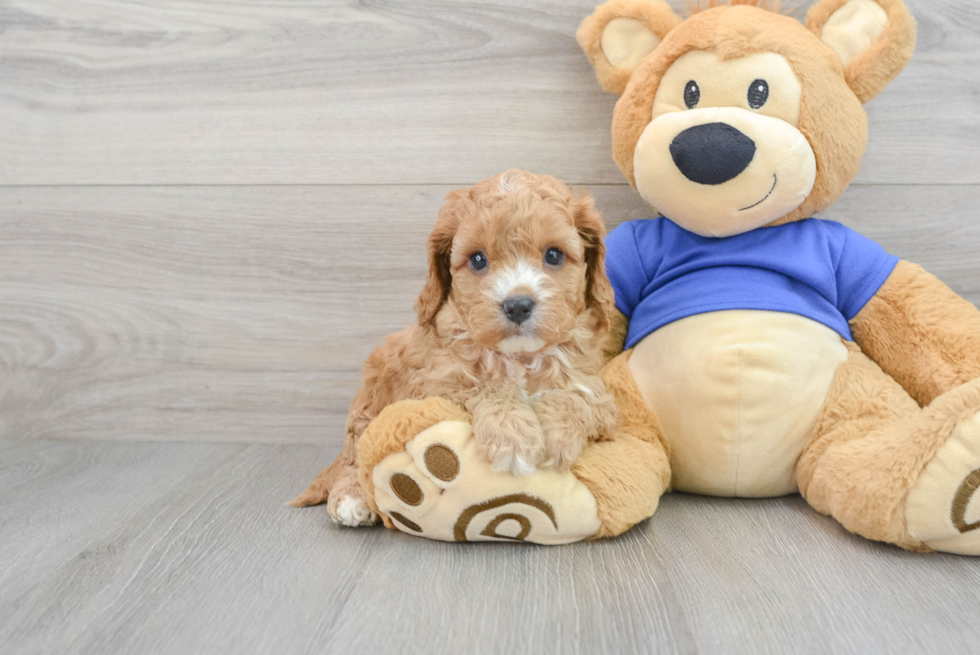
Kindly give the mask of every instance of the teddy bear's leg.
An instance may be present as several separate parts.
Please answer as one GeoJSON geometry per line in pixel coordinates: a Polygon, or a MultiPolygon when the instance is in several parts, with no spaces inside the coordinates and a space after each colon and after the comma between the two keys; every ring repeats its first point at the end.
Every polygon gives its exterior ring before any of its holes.
{"type": "Polygon", "coordinates": [[[652,514],[669,479],[666,454],[659,440],[648,441],[650,431],[638,428],[637,434],[617,433],[611,440],[589,444],[569,472],[542,468],[526,476],[515,476],[507,472],[494,472],[472,439],[468,414],[442,398],[431,398],[424,401],[403,401],[386,408],[369,426],[359,440],[357,456],[360,482],[374,511],[378,512],[388,527],[421,536],[447,541],[510,540],[553,544],[616,535],[652,514]]]}
{"type": "Polygon", "coordinates": [[[967,384],[943,396],[922,410],[897,382],[887,375],[854,344],[848,344],[849,359],[839,368],[814,437],[800,458],[796,473],[801,494],[816,510],[833,516],[848,529],[863,536],[920,551],[938,549],[980,555],[980,545],[975,528],[980,525],[980,500],[975,497],[974,471],[980,467],[980,382],[967,384]]]}
{"type": "Polygon", "coordinates": [[[980,556],[980,380],[976,380],[949,391],[937,398],[924,412],[938,435],[949,435],[934,452],[914,483],[906,499],[905,518],[910,536],[935,550],[968,555],[980,556]]]}
{"type": "Polygon", "coordinates": [[[602,527],[592,538],[598,538],[618,535],[639,522],[653,515],[664,492],[668,490],[671,476],[667,452],[659,421],[642,398],[627,365],[632,349],[613,358],[602,371],[603,381],[615,398],[620,421],[614,440],[592,444],[586,448],[572,468],[576,476],[585,483],[597,500],[602,527]]]}

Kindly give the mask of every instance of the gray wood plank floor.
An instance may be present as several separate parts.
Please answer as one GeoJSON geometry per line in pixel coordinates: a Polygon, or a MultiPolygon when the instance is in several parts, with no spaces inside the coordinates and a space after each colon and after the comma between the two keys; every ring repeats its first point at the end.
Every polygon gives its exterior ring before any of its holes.
{"type": "Polygon", "coordinates": [[[505,653],[745,652],[752,653],[873,652],[975,652],[976,618],[980,612],[980,566],[970,559],[945,555],[917,556],[847,534],[831,519],[815,514],[798,498],[752,501],[669,495],[655,518],[616,540],[559,547],[442,544],[378,528],[354,530],[335,527],[318,511],[285,509],[281,501],[295,491],[297,478],[315,472],[316,446],[80,442],[24,440],[2,443],[0,577],[0,640],[6,653],[324,653],[505,653]]]}
{"type": "MultiPolygon", "coordinates": [[[[445,545],[382,530],[341,530],[329,524],[322,509],[292,510],[282,506],[335,454],[363,358],[382,336],[413,320],[412,303],[425,275],[424,242],[445,192],[515,166],[558,176],[593,192],[609,226],[649,215],[611,160],[609,129],[615,98],[601,92],[572,35],[597,0],[245,1],[0,0],[0,653],[647,652],[974,652],[980,642],[980,562],[946,555],[916,556],[854,537],[795,497],[754,502],[668,495],[655,518],[615,541],[559,547],[445,545]]],[[[868,107],[872,140],[857,182],[825,216],[843,222],[932,271],[975,304],[980,303],[980,10],[975,0],[907,0],[920,25],[918,52],[906,72],[868,107]]]]}

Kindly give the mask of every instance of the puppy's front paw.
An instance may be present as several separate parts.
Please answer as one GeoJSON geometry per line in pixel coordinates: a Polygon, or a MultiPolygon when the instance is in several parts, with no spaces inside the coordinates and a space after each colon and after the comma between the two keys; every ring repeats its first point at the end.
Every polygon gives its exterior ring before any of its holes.
{"type": "Polygon", "coordinates": [[[528,461],[523,458],[511,448],[501,447],[494,454],[489,456],[491,463],[491,469],[495,472],[505,472],[509,471],[517,476],[524,476],[532,474],[536,469],[536,464],[528,461]]]}
{"type": "Polygon", "coordinates": [[[560,471],[565,471],[577,460],[588,439],[588,435],[561,425],[546,425],[544,429],[544,446],[546,454],[541,466],[552,467],[560,471]]]}
{"type": "Polygon", "coordinates": [[[525,476],[534,472],[540,461],[544,458],[543,439],[540,425],[532,412],[516,410],[508,414],[476,415],[473,427],[475,441],[491,463],[491,470],[498,472],[509,471],[518,476],[525,476]]]}
{"type": "Polygon", "coordinates": [[[591,440],[599,441],[610,432],[615,421],[615,408],[611,396],[605,393],[590,393],[587,397],[574,393],[559,391],[549,391],[534,399],[533,409],[538,417],[544,433],[544,448],[546,456],[542,464],[563,471],[568,469],[578,458],[586,444],[591,440]]]}

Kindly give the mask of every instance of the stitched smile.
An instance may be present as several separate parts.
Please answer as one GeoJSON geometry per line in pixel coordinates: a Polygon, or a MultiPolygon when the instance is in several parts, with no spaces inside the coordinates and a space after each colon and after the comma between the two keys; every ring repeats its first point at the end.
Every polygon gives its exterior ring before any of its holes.
{"type": "Polygon", "coordinates": [[[774,173],[774,182],[772,187],[765,197],[759,201],[747,207],[742,208],[738,211],[745,211],[753,208],[761,204],[770,197],[776,186],[778,181],[777,175],[774,173]]]}

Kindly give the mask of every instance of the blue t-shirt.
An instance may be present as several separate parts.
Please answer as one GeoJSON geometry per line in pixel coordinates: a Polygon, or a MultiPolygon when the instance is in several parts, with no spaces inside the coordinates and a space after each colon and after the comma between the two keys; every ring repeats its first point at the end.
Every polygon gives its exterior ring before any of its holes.
{"type": "Polygon", "coordinates": [[[616,306],[630,321],[625,348],[631,348],[648,334],[669,323],[696,314],[735,309],[776,311],[802,315],[833,329],[845,339],[852,340],[848,323],[876,293],[899,262],[879,245],[837,222],[813,218],[723,238],[703,237],[687,231],[665,218],[626,222],[608,234],[606,266],[615,292],[616,306]]]}

